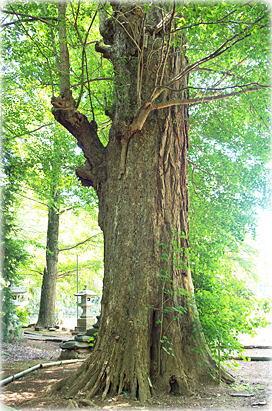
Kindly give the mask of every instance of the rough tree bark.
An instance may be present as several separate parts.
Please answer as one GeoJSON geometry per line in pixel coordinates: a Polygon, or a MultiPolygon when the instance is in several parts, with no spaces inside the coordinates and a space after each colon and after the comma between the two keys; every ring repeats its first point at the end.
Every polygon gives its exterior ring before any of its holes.
{"type": "Polygon", "coordinates": [[[58,266],[58,257],[59,251],[58,247],[59,225],[59,211],[55,204],[57,200],[57,195],[56,190],[54,190],[53,199],[54,199],[53,204],[49,206],[48,217],[47,235],[46,254],[46,263],[43,276],[41,292],[39,311],[37,326],[44,328],[56,326],[56,311],[55,307],[56,299],[56,286],[58,266]]]}
{"type": "MultiPolygon", "coordinates": [[[[193,297],[193,285],[187,259],[188,237],[187,153],[188,143],[188,109],[186,105],[170,107],[157,111],[151,106],[154,99],[160,104],[175,97],[174,84],[162,93],[160,87],[188,66],[181,42],[175,49],[171,44],[170,28],[173,23],[173,16],[171,8],[163,14],[160,6],[152,6],[146,13],[141,6],[118,3],[113,3],[114,13],[111,19],[104,19],[101,31],[106,46],[97,45],[96,50],[112,62],[115,74],[115,103],[107,112],[113,122],[108,145],[105,149],[100,142],[96,130],[96,124],[77,111],[70,92],[52,100],[54,117],[75,136],[86,157],[86,164],[76,172],[84,185],[95,187],[99,198],[99,224],[104,234],[105,246],[105,269],[102,304],[101,326],[94,352],[73,377],[58,384],[56,390],[69,391],[69,395],[75,395],[80,392],[89,398],[101,391],[102,396],[127,391],[142,401],[147,400],[156,389],[174,393],[187,393],[200,381],[210,381],[216,373],[216,366],[209,353],[200,329],[193,297]]],[[[185,74],[179,82],[179,88],[186,87],[188,79],[185,74]]],[[[186,100],[187,96],[184,89],[182,98],[186,100]]]]}

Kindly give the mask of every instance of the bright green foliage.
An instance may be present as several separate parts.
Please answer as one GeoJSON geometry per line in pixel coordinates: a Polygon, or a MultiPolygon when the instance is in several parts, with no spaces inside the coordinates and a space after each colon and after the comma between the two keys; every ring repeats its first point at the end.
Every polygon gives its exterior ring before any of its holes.
{"type": "MultiPolygon", "coordinates": [[[[233,353],[243,351],[242,346],[239,342],[239,334],[255,335],[257,327],[266,327],[268,323],[265,317],[271,310],[270,301],[258,299],[245,281],[234,277],[234,265],[230,254],[228,259],[225,255],[228,249],[224,242],[215,242],[212,247],[207,238],[202,237],[202,247],[198,244],[191,248],[189,254],[190,264],[194,270],[193,274],[195,289],[194,295],[190,295],[182,288],[177,291],[186,298],[186,306],[163,306],[163,313],[173,313],[175,319],[188,313],[188,308],[196,303],[202,327],[209,347],[214,357],[219,362],[225,360],[233,353]]],[[[162,260],[170,263],[177,268],[184,269],[180,264],[186,251],[178,246],[177,237],[183,238],[183,234],[179,235],[173,231],[173,237],[169,244],[161,243],[162,255],[162,260]]],[[[161,276],[163,291],[166,296],[173,292],[168,289],[168,284],[173,281],[167,272],[162,272],[161,276]]],[[[161,341],[163,350],[171,356],[171,346],[166,335],[161,341]]],[[[247,264],[242,267],[247,272],[247,264]]],[[[200,223],[198,229],[202,228],[200,223]]],[[[195,330],[197,336],[198,329],[195,330]]]]}
{"type": "Polygon", "coordinates": [[[269,54],[270,42],[269,33],[270,27],[269,23],[270,15],[269,5],[263,2],[252,2],[251,4],[239,2],[226,2],[221,1],[212,3],[198,3],[178,5],[182,14],[178,27],[186,39],[186,53],[190,62],[203,58],[216,50],[226,42],[227,51],[204,64],[200,67],[213,71],[196,71],[192,73],[193,81],[189,86],[196,87],[223,87],[227,85],[241,85],[256,82],[260,84],[267,84],[267,78],[269,74],[269,54]]]}
{"type": "MultiPolygon", "coordinates": [[[[57,310],[68,311],[75,308],[75,298],[73,294],[77,291],[76,282],[76,263],[78,255],[79,279],[79,290],[83,289],[85,284],[95,292],[101,293],[103,270],[103,240],[97,222],[97,214],[96,209],[84,211],[80,208],[68,211],[62,214],[60,227],[59,244],[60,249],[75,245],[88,238],[94,235],[96,235],[85,243],[74,248],[59,253],[58,268],[57,291],[57,299],[56,304],[57,310]]],[[[31,255],[31,259],[26,266],[21,267],[20,273],[23,280],[24,287],[26,287],[30,295],[28,308],[31,314],[37,314],[40,301],[39,294],[41,287],[42,277],[44,265],[47,219],[47,214],[46,207],[37,203],[29,201],[23,198],[18,216],[19,218],[18,224],[22,226],[20,236],[26,245],[28,250],[31,255]]]]}
{"type": "MultiPolygon", "coordinates": [[[[265,205],[269,196],[269,183],[270,173],[266,165],[270,157],[270,140],[268,98],[268,93],[264,90],[260,93],[240,94],[229,99],[211,102],[190,107],[189,183],[190,199],[190,265],[193,275],[200,318],[208,342],[214,354],[218,355],[218,346],[225,354],[239,348],[238,333],[252,333],[254,328],[265,324],[264,320],[255,320],[259,315],[259,308],[263,303],[257,301],[245,282],[237,280],[233,274],[234,266],[246,233],[250,231],[254,235],[257,208],[265,205]]],[[[199,60],[218,48],[227,40],[238,41],[227,52],[203,64],[190,75],[189,91],[190,99],[201,94],[231,93],[241,89],[243,85],[269,84],[269,29],[267,5],[256,2],[245,8],[242,3],[219,2],[203,4],[196,3],[181,6],[183,16],[178,24],[187,40],[186,52],[190,62],[199,60]],[[254,25],[247,24],[256,20],[260,20],[254,25]]]]}
{"type": "MultiPolygon", "coordinates": [[[[6,51],[6,57],[8,61],[9,72],[19,89],[23,88],[27,93],[29,103],[32,98],[42,91],[43,96],[51,97],[59,93],[58,58],[58,42],[57,3],[44,2],[41,6],[40,2],[24,2],[5,4],[5,9],[8,13],[9,21],[4,29],[3,47],[6,51]],[[28,21],[20,23],[20,15],[15,13],[34,16],[45,17],[44,21],[27,19],[28,21]],[[11,73],[15,70],[17,71],[16,76],[11,73]]],[[[98,26],[98,13],[99,3],[85,2],[79,5],[75,2],[70,2],[67,8],[67,21],[68,43],[70,53],[71,71],[71,84],[74,98],[84,112],[91,120],[94,116],[99,126],[99,132],[102,142],[107,143],[107,131],[110,124],[108,117],[104,113],[105,107],[112,104],[112,87],[111,83],[112,69],[111,65],[100,57],[95,51],[95,42],[101,39],[98,26]]],[[[50,111],[49,104],[46,110],[50,111]]],[[[66,137],[70,135],[65,132],[66,137]]]]}
{"type": "Polygon", "coordinates": [[[90,338],[88,341],[88,343],[90,347],[94,347],[95,343],[96,343],[96,339],[98,334],[98,332],[95,332],[90,338]]]}
{"type": "MultiPolygon", "coordinates": [[[[37,202],[43,203],[45,212],[50,207],[54,206],[61,211],[61,223],[65,216],[64,210],[68,209],[76,213],[80,213],[80,206],[91,212],[98,202],[94,190],[82,186],[75,175],[75,168],[84,162],[83,155],[76,145],[75,139],[60,126],[56,124],[51,113],[49,95],[58,94],[58,76],[56,52],[58,48],[56,35],[57,25],[55,18],[57,14],[57,4],[43,3],[30,3],[6,4],[5,9],[12,13],[6,23],[3,38],[3,47],[5,54],[4,80],[3,87],[5,92],[4,107],[5,115],[3,124],[7,144],[12,141],[15,155],[21,160],[20,189],[16,191],[16,204],[23,199],[26,205],[25,196],[30,200],[27,206],[29,212],[21,222],[24,227],[28,227],[28,220],[33,218],[33,209],[37,202]],[[44,16],[50,16],[47,24],[40,21],[25,21],[21,24],[11,23],[19,17],[16,13],[44,16]]],[[[29,290],[37,294],[37,285],[41,283],[45,254],[46,236],[37,236],[37,228],[32,234],[20,233],[19,239],[24,242],[32,256],[32,261],[19,270],[23,277],[31,277],[27,281],[29,290]]],[[[83,29],[87,25],[92,12],[97,9],[96,5],[90,6],[82,5],[76,32],[70,34],[70,40],[73,45],[74,53],[73,61],[77,72],[71,80],[76,84],[86,80],[85,68],[78,64],[81,54],[79,36],[83,29]]],[[[66,301],[67,292],[63,292],[65,288],[75,293],[75,251],[62,252],[60,258],[59,275],[61,283],[59,289],[60,301],[66,301]]],[[[86,274],[101,272],[102,256],[99,250],[99,261],[92,255],[84,256],[84,261],[80,266],[80,287],[86,284],[86,274]]],[[[93,234],[93,228],[89,227],[79,238],[77,229],[73,236],[61,234],[59,248],[72,246],[93,234]]],[[[96,92],[92,106],[99,117],[101,112],[100,101],[104,102],[101,88],[94,83],[96,92]]],[[[82,90],[78,86],[74,97],[81,98],[81,104],[88,105],[89,87],[84,86],[82,90]]],[[[93,45],[86,50],[88,59],[93,58],[93,45]]],[[[101,68],[96,75],[108,75],[103,72],[102,63],[101,68]]],[[[46,221],[43,220],[42,228],[46,233],[46,221]]],[[[82,247],[76,250],[82,257],[82,247]]],[[[73,228],[66,225],[66,229],[72,232],[73,228]]],[[[70,11],[72,20],[73,9],[72,5],[70,11]]],[[[101,121],[106,120],[103,112],[101,121]]],[[[95,231],[99,231],[96,224],[95,231]]]]}
{"type": "MultiPolygon", "coordinates": [[[[5,107],[4,128],[7,141],[14,141],[15,150],[23,163],[26,170],[25,174],[25,178],[22,182],[21,191],[25,191],[26,196],[29,189],[33,192],[35,197],[49,207],[53,205],[53,192],[58,191],[58,204],[54,204],[57,208],[64,207],[66,208],[71,207],[75,209],[80,206],[90,207],[97,202],[95,191],[82,187],[75,175],[75,168],[81,164],[84,160],[82,154],[77,148],[75,141],[72,136],[67,135],[62,128],[53,122],[50,113],[50,107],[42,93],[35,95],[30,99],[28,88],[14,89],[14,84],[8,80],[8,75],[4,83],[5,97],[4,109],[5,107]],[[38,129],[41,124],[46,126],[38,129]],[[30,130],[37,130],[31,134],[30,130]],[[26,124],[30,128],[26,128],[26,124]]],[[[16,78],[20,71],[19,67],[15,67],[12,73],[13,78],[16,78]]],[[[29,81],[28,86],[32,83],[29,81]]]]}
{"type": "Polygon", "coordinates": [[[22,326],[26,326],[29,325],[29,311],[25,308],[19,306],[19,307],[16,308],[16,314],[20,323],[22,326]]]}
{"type": "Polygon", "coordinates": [[[218,359],[219,353],[222,360],[227,359],[228,355],[236,351],[242,351],[242,347],[238,340],[238,336],[243,333],[253,335],[256,333],[256,328],[260,327],[264,327],[268,324],[264,316],[270,309],[267,301],[258,301],[252,292],[245,283],[234,278],[230,278],[226,279],[227,273],[221,276],[217,275],[212,276],[205,273],[199,283],[202,283],[195,292],[195,296],[203,330],[210,348],[214,356],[218,359]]]}
{"type": "Polygon", "coordinates": [[[16,223],[16,207],[18,203],[16,200],[16,194],[20,189],[20,180],[24,171],[20,159],[15,155],[11,145],[4,146],[3,156],[4,165],[3,170],[4,175],[1,210],[3,220],[2,223],[2,242],[3,262],[3,277],[1,281],[3,302],[2,300],[1,323],[2,335],[3,341],[7,341],[20,333],[20,325],[10,290],[10,286],[17,284],[19,279],[19,269],[26,261],[28,256],[25,250],[24,244],[19,235],[19,230],[16,223]]]}
{"type": "MultiPolygon", "coordinates": [[[[86,207],[93,205],[97,200],[94,190],[82,187],[75,175],[74,169],[84,162],[83,155],[76,145],[75,139],[56,123],[51,113],[50,101],[49,97],[59,93],[58,84],[59,80],[58,65],[58,39],[57,4],[33,2],[6,4],[4,8],[8,18],[4,20],[3,46],[6,62],[4,72],[5,106],[5,132],[8,139],[17,139],[17,149],[28,165],[27,182],[40,200],[50,205],[52,201],[52,190],[58,189],[58,206],[73,207],[80,205],[86,207]],[[42,19],[24,18],[29,15],[42,19]]],[[[104,87],[105,81],[112,74],[109,63],[100,60],[94,50],[95,40],[99,40],[98,19],[98,3],[82,3],[79,8],[77,4],[72,2],[67,9],[67,26],[71,65],[71,82],[75,99],[84,107],[85,112],[91,119],[94,115],[101,127],[100,134],[102,141],[106,142],[107,138],[105,133],[109,126],[108,118],[104,113],[105,105],[111,103],[112,95],[111,86],[104,87]],[[83,55],[81,47],[82,43],[86,43],[83,55]],[[102,81],[93,81],[93,73],[96,78],[102,81]]]]}

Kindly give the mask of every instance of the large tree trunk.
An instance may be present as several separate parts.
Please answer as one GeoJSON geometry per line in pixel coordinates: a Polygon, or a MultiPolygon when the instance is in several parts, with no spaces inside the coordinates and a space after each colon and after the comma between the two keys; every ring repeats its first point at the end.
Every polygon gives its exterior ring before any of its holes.
{"type": "MultiPolygon", "coordinates": [[[[167,27],[171,25],[171,16],[160,25],[162,17],[160,8],[154,7],[145,15],[141,7],[114,3],[115,12],[114,19],[106,21],[101,31],[109,48],[98,46],[97,50],[112,61],[115,72],[115,105],[109,112],[113,120],[109,143],[106,149],[100,148],[93,124],[79,113],[69,115],[59,109],[62,100],[53,100],[55,118],[75,135],[87,159],[86,165],[77,171],[84,185],[95,186],[99,197],[99,223],[104,234],[105,246],[105,269],[102,304],[101,327],[93,355],[79,368],[77,375],[58,385],[57,389],[68,389],[71,396],[83,391],[90,398],[98,392],[114,394],[127,391],[144,402],[156,388],[173,393],[187,393],[201,380],[209,380],[216,375],[216,367],[207,349],[200,329],[193,297],[193,286],[187,257],[188,243],[187,149],[188,145],[187,121],[188,117],[186,105],[152,112],[146,116],[147,120],[141,123],[139,119],[146,108],[150,107],[150,95],[159,90],[160,82],[173,77],[188,65],[181,46],[177,48],[168,47],[167,27]],[[88,141],[86,136],[88,127],[90,131],[88,141]]],[[[175,96],[175,92],[169,90],[156,100],[160,103],[175,96]]],[[[184,75],[177,88],[186,87],[188,79],[184,75]]],[[[186,97],[186,89],[182,95],[186,97]]]]}
{"type": "Polygon", "coordinates": [[[39,312],[37,326],[44,328],[55,326],[56,322],[56,286],[58,266],[58,255],[59,251],[58,248],[59,226],[59,210],[54,204],[57,199],[57,195],[55,192],[54,196],[54,200],[53,204],[49,206],[48,217],[47,237],[46,252],[46,265],[44,269],[41,292],[39,312]]]}

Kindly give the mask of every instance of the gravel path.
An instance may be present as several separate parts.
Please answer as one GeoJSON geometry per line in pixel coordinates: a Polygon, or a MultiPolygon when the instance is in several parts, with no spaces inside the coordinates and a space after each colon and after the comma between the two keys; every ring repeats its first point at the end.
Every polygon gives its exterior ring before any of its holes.
{"type": "Polygon", "coordinates": [[[32,340],[23,338],[25,339],[18,340],[12,343],[2,343],[2,362],[4,363],[8,361],[24,361],[40,359],[43,360],[57,360],[59,356],[61,351],[59,342],[43,341],[32,340]]]}

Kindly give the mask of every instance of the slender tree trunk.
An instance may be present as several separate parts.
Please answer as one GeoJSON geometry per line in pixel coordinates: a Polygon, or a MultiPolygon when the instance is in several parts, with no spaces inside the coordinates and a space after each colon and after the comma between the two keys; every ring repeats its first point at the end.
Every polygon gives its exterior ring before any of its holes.
{"type": "MultiPolygon", "coordinates": [[[[140,6],[116,3],[112,6],[115,11],[114,18],[107,21],[101,29],[105,44],[110,44],[110,48],[97,46],[97,50],[112,61],[115,72],[115,104],[109,111],[113,123],[107,148],[100,147],[94,124],[81,114],[59,110],[60,99],[53,101],[54,115],[77,139],[84,152],[87,162],[77,173],[83,183],[95,187],[99,197],[99,224],[104,233],[105,247],[105,268],[102,304],[101,326],[94,352],[73,377],[57,385],[56,389],[68,390],[70,396],[81,392],[90,397],[99,392],[113,395],[127,391],[142,401],[148,399],[154,390],[158,389],[176,394],[189,392],[199,381],[210,380],[216,374],[216,366],[208,351],[201,331],[193,298],[193,286],[188,261],[188,205],[187,182],[188,113],[186,106],[174,107],[148,113],[152,95],[159,90],[161,83],[181,72],[188,62],[182,52],[182,45],[176,48],[170,47],[170,39],[166,34],[167,25],[170,32],[171,17],[161,26],[161,8],[153,7],[146,15],[140,6]]],[[[169,90],[158,97],[159,104],[175,95],[175,91],[169,90]]],[[[178,85],[178,89],[186,87],[188,78],[184,75],[178,85]]],[[[186,99],[186,89],[182,95],[186,99]]]]}
{"type": "MultiPolygon", "coordinates": [[[[46,265],[44,269],[44,273],[42,283],[40,302],[39,313],[37,324],[37,326],[45,328],[55,326],[56,322],[56,311],[55,307],[56,303],[56,286],[58,266],[58,255],[59,251],[58,248],[59,226],[59,217],[58,208],[53,204],[49,207],[48,216],[47,241],[46,250],[46,265]]],[[[57,194],[54,194],[54,202],[57,201],[57,194]]]]}

